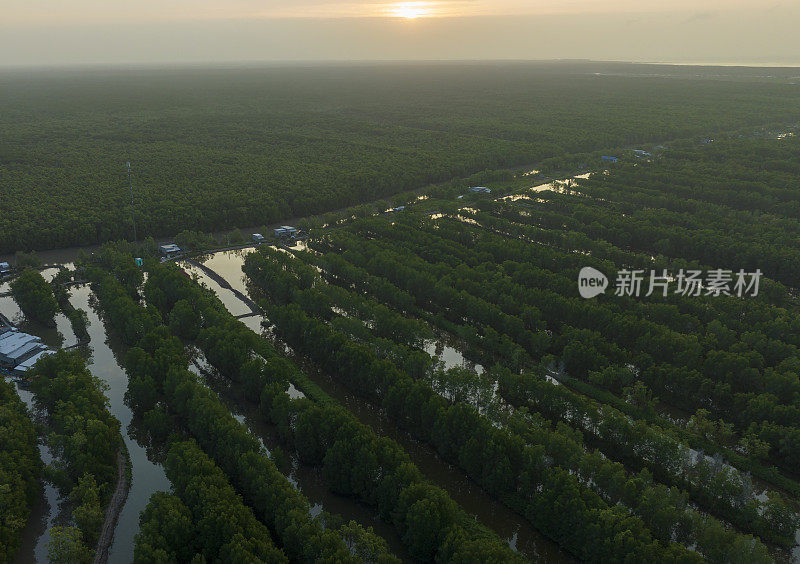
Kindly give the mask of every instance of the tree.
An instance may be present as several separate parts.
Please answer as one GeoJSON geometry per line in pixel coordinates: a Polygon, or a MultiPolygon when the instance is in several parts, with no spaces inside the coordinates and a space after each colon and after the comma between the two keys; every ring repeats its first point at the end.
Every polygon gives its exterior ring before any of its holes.
{"type": "Polygon", "coordinates": [[[48,552],[48,561],[54,564],[87,564],[91,562],[93,555],[91,550],[83,543],[81,531],[75,527],[53,527],[50,531],[50,539],[47,546],[48,552]]]}
{"type": "Polygon", "coordinates": [[[365,529],[358,523],[354,521],[350,521],[339,528],[339,532],[344,540],[348,548],[353,555],[367,563],[374,563],[378,562],[380,557],[389,553],[388,547],[385,541],[380,537],[374,534],[372,527],[365,529]]]}
{"type": "Polygon", "coordinates": [[[14,298],[25,315],[31,319],[46,325],[55,325],[54,317],[58,309],[58,304],[51,287],[38,271],[26,268],[18,278],[11,283],[11,290],[14,298]]]}
{"type": "Polygon", "coordinates": [[[623,388],[623,395],[627,403],[633,406],[641,411],[645,418],[651,418],[655,413],[655,409],[658,399],[653,397],[652,391],[641,380],[637,380],[634,385],[623,388]]]}
{"type": "Polygon", "coordinates": [[[73,511],[73,516],[78,527],[82,532],[85,543],[89,546],[95,545],[99,531],[104,519],[104,512],[100,502],[100,492],[94,476],[87,472],[78,480],[78,484],[70,493],[70,500],[77,505],[73,511]]]}

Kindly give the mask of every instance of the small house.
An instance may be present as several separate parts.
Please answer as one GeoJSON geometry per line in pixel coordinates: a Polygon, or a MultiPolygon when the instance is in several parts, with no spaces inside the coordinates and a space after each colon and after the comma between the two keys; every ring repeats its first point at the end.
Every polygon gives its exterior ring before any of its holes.
{"type": "Polygon", "coordinates": [[[254,244],[258,245],[264,242],[265,239],[263,235],[259,233],[255,233],[253,234],[252,235],[252,240],[254,244]]]}
{"type": "Polygon", "coordinates": [[[618,158],[613,156],[608,156],[604,155],[603,154],[602,159],[609,162],[614,163],[618,162],[618,158]]]}
{"type": "Polygon", "coordinates": [[[488,187],[484,187],[480,186],[481,187],[473,187],[469,188],[469,192],[476,193],[490,194],[492,192],[491,191],[488,187]]]}
{"type": "Polygon", "coordinates": [[[274,229],[274,233],[275,237],[280,238],[296,238],[298,231],[296,227],[284,225],[279,228],[274,229]]]}
{"type": "Polygon", "coordinates": [[[174,244],[167,244],[159,246],[159,251],[162,256],[166,258],[171,258],[180,255],[182,251],[181,248],[174,244]]]}
{"type": "Polygon", "coordinates": [[[648,152],[640,149],[637,149],[633,150],[634,154],[638,157],[649,157],[653,156],[648,152]]]}
{"type": "Polygon", "coordinates": [[[11,269],[9,263],[5,262],[0,262],[0,277],[4,276],[10,273],[11,269]]]}

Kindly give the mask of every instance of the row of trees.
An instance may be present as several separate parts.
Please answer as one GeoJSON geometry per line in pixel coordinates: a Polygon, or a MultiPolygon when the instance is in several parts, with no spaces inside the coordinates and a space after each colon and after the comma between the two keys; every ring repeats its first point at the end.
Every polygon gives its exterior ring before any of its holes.
{"type": "MultiPolygon", "coordinates": [[[[650,473],[659,481],[686,489],[699,504],[743,529],[756,531],[765,540],[789,546],[793,546],[795,532],[800,524],[800,519],[789,504],[776,492],[768,492],[764,503],[753,497],[754,487],[749,478],[727,464],[719,457],[712,458],[701,452],[694,451],[660,428],[632,419],[618,410],[586,398],[564,386],[554,384],[545,378],[546,367],[541,367],[538,377],[531,374],[518,375],[503,370],[495,372],[502,397],[518,408],[524,407],[548,420],[566,424],[580,431],[589,443],[610,457],[623,463],[628,467],[650,473]]],[[[704,544],[715,535],[702,534],[703,528],[714,525],[708,520],[694,525],[698,529],[696,541],[702,553],[704,544]]],[[[736,550],[736,542],[726,542],[714,548],[729,546],[733,552],[723,559],[731,558],[736,550]]],[[[647,497],[639,495],[639,501],[647,497]]]]}
{"type": "MultiPolygon", "coordinates": [[[[786,532],[793,531],[794,515],[778,494],[773,494],[770,503],[774,506],[771,510],[754,498],[749,480],[733,469],[728,469],[720,475],[713,473],[714,484],[709,485],[710,475],[707,468],[698,468],[688,459],[686,450],[676,449],[681,445],[669,436],[655,442],[650,435],[658,437],[661,433],[655,433],[643,422],[639,427],[648,431],[648,437],[639,441],[623,441],[623,445],[614,445],[613,441],[603,442],[599,444],[607,455],[617,460],[622,460],[637,471],[650,466],[660,480],[689,489],[702,506],[748,530],[753,530],[766,539],[789,545],[793,544],[793,535],[786,532]],[[643,459],[629,453],[651,453],[652,444],[668,444],[676,448],[655,448],[656,456],[647,456],[643,459]],[[660,456],[668,457],[675,454],[675,461],[663,460],[660,456]],[[747,503],[749,509],[743,512],[740,503],[747,503]],[[701,473],[704,477],[699,483],[693,482],[701,473]],[[729,498],[740,491],[736,500],[729,498]],[[627,452],[629,456],[620,456],[621,451],[627,452]],[[697,472],[686,472],[691,468],[697,472]],[[630,443],[631,451],[626,450],[630,443]],[[762,519],[762,514],[769,515],[762,519]],[[648,445],[647,449],[640,445],[648,445]]],[[[489,392],[486,388],[487,379],[465,377],[453,379],[447,374],[433,374],[433,382],[450,396],[457,395],[479,398],[489,392]]],[[[572,410],[579,415],[565,420],[583,430],[581,423],[593,419],[581,417],[577,410],[572,410]]],[[[696,536],[702,538],[705,524],[695,519],[696,536]]],[[[568,467],[574,466],[575,457],[567,457],[568,467]]],[[[311,254],[297,253],[305,259],[314,258],[311,254]]],[[[544,412],[549,419],[560,420],[551,413],[544,412]]],[[[620,421],[630,421],[622,414],[617,412],[620,421]]],[[[488,402],[480,399],[474,404],[478,407],[488,402]]],[[[629,385],[635,379],[635,375],[627,369],[630,376],[629,385]]],[[[328,255],[317,264],[327,264],[328,255]]],[[[597,484],[601,481],[593,478],[588,482],[597,484]]],[[[639,383],[630,390],[638,390],[639,383]]],[[[606,369],[605,374],[615,371],[606,369]]],[[[349,279],[341,283],[348,284],[349,279]]]]}
{"type": "MultiPolygon", "coordinates": [[[[408,302],[408,295],[401,289],[391,285],[386,279],[374,276],[365,270],[343,260],[341,256],[361,259],[354,249],[349,248],[342,256],[330,253],[322,256],[306,253],[296,253],[299,257],[320,266],[325,277],[332,282],[382,296],[388,303],[410,310],[419,315],[426,315],[424,310],[414,309],[408,302]]],[[[443,292],[447,292],[449,287],[470,289],[472,293],[490,298],[492,294],[501,296],[506,292],[514,299],[502,302],[509,312],[523,318],[530,292],[508,284],[509,280],[497,277],[483,268],[475,271],[457,266],[455,276],[443,275],[443,292]]],[[[525,263],[511,263],[507,261],[502,264],[503,271],[515,281],[529,285],[535,280],[537,286],[557,290],[564,288],[574,292],[574,280],[565,281],[553,273],[525,263]]],[[[796,483],[760,465],[757,458],[746,460],[740,455],[727,448],[725,444],[715,444],[706,437],[693,437],[682,430],[672,429],[687,437],[702,448],[714,452],[724,452],[727,458],[734,459],[745,468],[754,470],[761,476],[796,492],[796,483]]],[[[467,342],[491,354],[483,355],[485,363],[490,364],[503,357],[503,349],[498,347],[496,340],[485,338],[475,341],[476,334],[472,327],[448,322],[441,317],[441,301],[438,308],[434,305],[428,318],[461,337],[467,342]]],[[[589,379],[611,388],[627,398],[629,389],[649,393],[641,381],[637,381],[637,374],[628,368],[620,366],[589,373],[589,379]]],[[[760,342],[752,338],[753,332],[765,326],[761,321],[765,317],[759,313],[759,303],[755,302],[744,321],[745,329],[751,329],[747,342],[751,344],[760,342]]],[[[631,305],[634,310],[641,309],[641,318],[656,318],[663,321],[674,307],[655,304],[649,308],[640,302],[631,305]]],[[[720,308],[722,312],[706,312],[705,308],[699,311],[707,314],[706,323],[710,317],[712,329],[721,319],[727,322],[742,318],[740,311],[734,310],[740,315],[732,315],[733,312],[720,308]]],[[[748,433],[742,440],[742,445],[747,447],[746,453],[754,456],[752,447],[761,442],[754,433],[748,433]]],[[[683,325],[702,327],[702,321],[685,313],[676,317],[683,325]]],[[[616,402],[637,417],[644,417],[647,411],[617,400],[616,402]]],[[[428,233],[429,248],[425,252],[438,253],[436,235],[428,233]]],[[[576,315],[560,319],[569,323],[569,319],[584,320],[592,317],[588,314],[576,315]]],[[[464,252],[463,260],[469,260],[467,255],[480,253],[481,245],[464,252]]],[[[764,527],[757,530],[768,538],[772,536],[772,527],[764,527]]],[[[556,303],[564,298],[557,294],[551,294],[549,302],[556,303]]],[[[732,507],[722,514],[739,516],[732,507]]],[[[647,408],[652,411],[653,399],[646,400],[647,408]]],[[[469,317],[473,324],[480,326],[471,314],[471,310],[464,310],[470,312],[469,317]]],[[[449,225],[440,223],[440,230],[446,232],[449,225]]],[[[616,450],[609,445],[608,454],[614,456],[616,450]]],[[[585,305],[585,300],[575,300],[578,305],[585,305]]],[[[397,259],[404,264],[409,263],[410,259],[397,259]]],[[[670,424],[668,420],[660,419],[660,424],[670,424]]],[[[573,362],[576,360],[575,356],[567,358],[573,362]]],[[[536,316],[537,323],[541,323],[540,317],[536,316]]],[[[766,384],[771,385],[768,377],[766,384]]],[[[554,316],[557,324],[559,318],[554,316]]],[[[712,300],[713,305],[719,303],[712,300]]],[[[546,303],[542,306],[547,310],[546,303]]],[[[484,328],[483,333],[489,332],[484,328]]],[[[513,246],[513,241],[508,244],[513,246]]]]}
{"type": "Polygon", "coordinates": [[[257,520],[251,508],[245,505],[222,471],[192,440],[171,443],[166,459],[165,470],[175,493],[155,492],[140,517],[140,530],[136,537],[134,563],[207,561],[280,563],[289,561],[283,552],[274,546],[268,529],[257,520]]]}
{"type": "MultiPolygon", "coordinates": [[[[639,313],[640,317],[653,319],[675,331],[696,335],[694,357],[686,357],[687,347],[680,347],[680,355],[673,355],[657,373],[645,369],[641,375],[666,400],[696,409],[708,408],[718,416],[735,423],[742,433],[768,441],[770,458],[789,469],[799,460],[800,435],[793,424],[800,415],[800,385],[795,368],[798,363],[797,318],[791,305],[781,307],[769,304],[777,297],[769,292],[765,300],[738,300],[727,298],[683,299],[670,298],[666,304],[657,299],[654,304],[644,304],[635,300],[622,300],[627,311],[639,313]],[[673,370],[666,364],[678,364],[673,370]]],[[[652,330],[628,331],[619,325],[608,327],[614,319],[626,319],[622,314],[598,317],[593,322],[586,310],[597,310],[599,304],[587,304],[581,300],[553,295],[549,303],[559,305],[556,310],[561,320],[570,323],[590,321],[593,328],[614,329],[605,334],[619,342],[619,335],[640,335],[640,350],[649,344],[651,356],[658,360],[657,350],[674,350],[652,330]],[[570,301],[575,307],[566,309],[570,301]]],[[[583,356],[595,365],[576,365],[578,376],[597,367],[597,358],[583,356]]],[[[783,288],[780,301],[786,302],[787,291],[783,288]]],[[[636,364],[647,367],[638,356],[636,364]]],[[[529,267],[521,266],[518,271],[529,271],[529,267]]],[[[527,231],[542,233],[537,227],[527,231]]],[[[603,307],[612,308],[613,304],[606,302],[603,307]]],[[[560,279],[564,282],[569,272],[560,279]]]]}
{"type": "MultiPolygon", "coordinates": [[[[719,357],[745,353],[745,347],[759,348],[748,356],[770,351],[779,368],[767,371],[762,386],[798,380],[787,359],[797,354],[792,342],[761,348],[764,339],[753,338],[759,329],[767,330],[760,312],[768,306],[752,309],[749,314],[760,321],[743,328],[729,323],[747,334],[738,342],[735,332],[720,325],[741,311],[735,302],[729,300],[727,313],[710,322],[682,313],[673,305],[648,310],[636,302],[624,310],[613,301],[584,300],[576,296],[571,261],[589,260],[538,245],[526,244],[448,220],[438,221],[435,229],[409,221],[415,229],[396,229],[378,221],[357,222],[353,227],[367,240],[338,232],[312,244],[317,249],[337,248],[349,261],[366,268],[369,273],[397,282],[403,290],[421,293],[417,303],[437,320],[444,316],[461,324],[464,317],[487,336],[491,335],[482,324],[491,319],[480,311],[509,315],[528,320],[530,329],[550,328],[553,338],[549,350],[563,359],[569,373],[618,390],[618,394],[638,380],[659,391],[676,389],[685,381],[697,386],[703,379],[692,377],[693,366],[687,359],[709,356],[704,366],[706,380],[724,378],[726,364],[719,357]],[[666,321],[672,315],[676,320],[671,326],[708,327],[708,336],[702,341],[650,320],[666,321]],[[567,272],[554,272],[531,264],[553,265],[562,256],[567,272]],[[729,354],[714,352],[718,346],[732,347],[729,354]],[[469,248],[458,243],[466,236],[472,239],[469,248]],[[670,368],[670,362],[681,362],[686,368],[670,368]],[[627,370],[626,362],[643,369],[627,370]],[[473,299],[471,308],[464,307],[467,299],[473,299]],[[641,311],[641,316],[635,316],[627,310],[641,311]],[[456,259],[458,267],[447,264],[456,259]],[[620,366],[608,368],[614,362],[620,366]]],[[[330,258],[336,256],[329,252],[318,264],[334,264],[340,283],[362,285],[355,278],[358,272],[330,258]]],[[[780,447],[772,455],[778,458],[791,447],[792,431],[785,427],[780,437],[774,425],[769,425],[771,444],[780,447]]],[[[478,346],[493,353],[492,357],[513,368],[520,366],[508,362],[502,342],[491,338],[478,339],[478,346]]],[[[763,441],[760,429],[748,427],[742,444],[763,441]]],[[[771,539],[775,536],[769,526],[750,529],[748,519],[736,519],[748,529],[771,539]]],[[[756,393],[737,396],[756,404],[756,393]]],[[[702,396],[691,399],[697,407],[703,407],[702,396]]],[[[731,507],[723,515],[741,516],[731,507]]],[[[469,331],[458,331],[473,344],[469,331]]],[[[782,416],[780,409],[774,410],[771,417],[782,416]]],[[[752,389],[753,383],[747,381],[743,390],[752,389]]],[[[495,323],[490,327],[504,331],[503,326],[495,323]]]]}
{"type": "MultiPolygon", "coordinates": [[[[131,297],[133,287],[127,287],[103,270],[96,269],[88,271],[96,294],[112,325],[131,347],[126,354],[125,366],[130,379],[126,400],[143,419],[144,425],[155,439],[163,441],[178,429],[184,429],[228,476],[246,504],[253,509],[257,518],[267,525],[289,559],[304,562],[320,561],[358,561],[345,541],[343,532],[325,528],[323,523],[311,516],[309,502],[286,478],[261,448],[260,444],[244,425],[235,420],[213,392],[198,382],[196,376],[186,368],[188,361],[181,343],[162,322],[160,313],[153,307],[143,307],[131,297]]],[[[393,561],[392,557],[373,533],[366,531],[363,536],[368,543],[381,547],[380,561],[393,561]]]]}
{"type": "Polygon", "coordinates": [[[47,468],[49,477],[69,498],[74,505],[72,516],[79,534],[74,531],[57,531],[50,549],[50,560],[59,562],[69,561],[73,558],[83,561],[90,561],[105,515],[105,508],[117,481],[117,460],[119,449],[123,448],[119,421],[108,411],[108,401],[104,394],[103,384],[88,370],[85,360],[76,352],[59,351],[53,355],[40,359],[31,371],[31,387],[35,395],[35,404],[47,413],[47,441],[54,455],[54,462],[47,468]]]}
{"type": "Polygon", "coordinates": [[[303,463],[322,466],[328,485],[334,492],[355,497],[377,509],[382,517],[395,525],[412,555],[422,560],[454,561],[468,556],[484,560],[516,561],[520,557],[508,548],[503,541],[484,527],[479,525],[442,490],[428,482],[396,442],[376,435],[372,429],[358,422],[354,416],[317,392],[300,399],[291,399],[286,392],[289,380],[308,390],[297,369],[277,353],[274,348],[226,312],[218,299],[187,279],[175,269],[162,267],[152,270],[146,286],[148,301],[158,303],[174,322],[172,326],[186,337],[194,336],[210,363],[225,376],[243,384],[252,393],[258,385],[262,386],[260,408],[265,417],[278,426],[284,439],[295,449],[303,463]],[[194,323],[185,322],[190,313],[194,312],[194,323]]]}
{"type": "Polygon", "coordinates": [[[2,440],[0,451],[0,537],[0,562],[11,562],[20,545],[22,531],[27,523],[32,507],[39,498],[40,490],[39,479],[43,468],[37,445],[37,435],[35,426],[25,406],[12,384],[0,378],[0,436],[2,440]]]}
{"type": "MultiPolygon", "coordinates": [[[[574,291],[574,279],[535,266],[530,263],[547,264],[551,258],[533,256],[523,262],[510,262],[503,256],[501,272],[505,277],[497,277],[495,269],[487,271],[485,262],[480,270],[459,268],[459,277],[448,277],[449,285],[462,286],[468,281],[472,291],[488,297],[510,295],[513,299],[504,299],[502,303],[507,312],[523,319],[532,330],[542,323],[538,307],[552,315],[551,323],[558,327],[562,323],[581,323],[592,317],[587,309],[594,306],[583,300],[566,301],[566,296],[574,291]],[[543,292],[548,292],[537,308],[536,315],[525,315],[532,310],[525,302],[543,292]],[[535,290],[525,289],[532,285],[538,286],[535,290]]],[[[427,317],[431,322],[456,335],[469,346],[470,355],[481,359],[485,365],[491,365],[498,359],[509,359],[508,350],[517,350],[516,360],[526,358],[526,353],[519,346],[509,345],[507,336],[500,336],[490,327],[480,327],[473,316],[466,325],[456,317],[458,323],[446,319],[443,314],[453,318],[446,309],[436,305],[429,307],[430,313],[416,306],[411,295],[387,280],[349,262],[344,257],[360,264],[373,263],[380,254],[372,251],[367,257],[358,252],[367,242],[361,241],[359,246],[348,246],[342,255],[330,252],[324,255],[297,253],[303,259],[321,268],[327,280],[374,296],[400,310],[427,317]]],[[[747,342],[772,362],[777,362],[788,346],[793,345],[791,332],[785,333],[770,325],[776,315],[786,319],[792,319],[787,312],[755,300],[737,302],[735,309],[722,299],[672,301],[668,304],[642,300],[625,302],[626,309],[637,313],[640,319],[654,319],[674,330],[684,330],[709,324],[711,343],[720,333],[719,322],[744,334],[747,342]],[[790,343],[777,342],[778,337],[790,343]]],[[[751,432],[742,441],[742,446],[751,459],[747,460],[724,445],[699,441],[703,449],[718,452],[724,449],[726,458],[731,459],[762,477],[796,492],[797,484],[774,470],[766,468],[759,462],[760,454],[749,447],[761,440],[751,432]]],[[[637,375],[626,367],[610,368],[599,372],[589,372],[588,379],[621,392],[622,387],[634,383],[637,375]]],[[[790,372],[777,373],[766,371],[764,381],[766,390],[787,398],[792,396],[781,393],[795,376],[790,372]]],[[[553,254],[552,261],[563,262],[568,270],[574,260],[593,260],[585,255],[577,255],[570,246],[562,256],[553,254]]],[[[499,239],[493,249],[501,253],[518,245],[515,241],[499,239]]],[[[598,328],[602,328],[618,309],[597,317],[598,328]]],[[[602,392],[575,381],[586,392],[599,397],[602,392]]],[[[472,255],[487,256],[471,248],[461,260],[470,261],[472,255]]],[[[429,244],[437,253],[437,236],[429,233],[429,244]]],[[[635,407],[611,396],[611,401],[628,409],[635,407]]],[[[536,252],[548,252],[545,246],[528,245],[536,252]]],[[[441,232],[453,227],[449,223],[438,222],[441,232]]],[[[325,249],[326,241],[312,243],[315,247],[325,249]]],[[[572,364],[581,358],[573,354],[568,358],[572,364]]],[[[376,272],[385,272],[387,263],[383,262],[376,272]]],[[[476,238],[475,242],[486,249],[485,241],[476,238]]],[[[615,302],[606,302],[603,307],[612,307],[615,302]]],[[[642,417],[644,412],[637,410],[636,417],[642,417]]],[[[448,284],[444,284],[443,292],[448,292],[448,284]]],[[[603,341],[599,338],[594,341],[602,345],[603,341]]],[[[484,301],[482,307],[492,307],[484,301]]],[[[606,392],[603,401],[609,401],[606,392]]]]}
{"type": "MultiPolygon", "coordinates": [[[[573,475],[559,467],[547,464],[542,445],[529,445],[518,435],[497,427],[471,405],[453,404],[434,392],[426,381],[413,379],[396,368],[390,361],[380,359],[369,345],[354,342],[321,320],[310,317],[295,304],[279,306],[264,303],[264,307],[278,334],[292,347],[315,361],[326,371],[359,394],[381,405],[391,417],[415,436],[431,444],[445,459],[461,467],[486,490],[530,520],[538,528],[582,559],[623,558],[625,554],[648,555],[653,558],[691,558],[691,553],[672,543],[658,544],[641,521],[620,506],[611,507],[573,475]]],[[[282,267],[273,261],[265,253],[252,253],[246,260],[245,271],[257,286],[270,270],[282,267]]]]}
{"type": "MultiPolygon", "coordinates": [[[[620,480],[624,483],[630,479],[629,485],[621,488],[627,492],[626,503],[663,540],[677,538],[688,545],[697,545],[702,553],[717,561],[722,561],[734,554],[750,550],[753,538],[728,531],[715,519],[703,517],[686,506],[684,493],[635,477],[628,478],[622,466],[611,462],[596,453],[584,453],[581,440],[565,447],[562,435],[545,430],[540,424],[521,434],[532,444],[544,445],[546,454],[559,466],[581,475],[584,483],[588,484],[609,502],[619,503],[620,480]],[[645,508],[639,498],[659,501],[645,508]],[[664,528],[667,521],[673,528],[664,528]]],[[[706,483],[698,485],[682,478],[679,472],[669,477],[668,483],[684,487],[688,484],[700,493],[696,499],[704,501],[703,505],[713,510],[718,506],[723,510],[714,512],[734,521],[747,530],[756,530],[765,538],[791,544],[790,536],[786,536],[785,531],[792,528],[792,513],[777,497],[775,507],[784,509],[769,512],[769,520],[761,520],[754,526],[753,521],[763,508],[751,495],[751,490],[744,494],[749,504],[747,515],[739,513],[740,506],[729,502],[730,489],[744,477],[734,471],[734,476],[715,476],[715,487],[705,491],[706,483]],[[771,529],[776,522],[784,528],[778,533],[771,529]],[[709,504],[709,495],[721,497],[709,504]]],[[[455,403],[466,402],[488,414],[496,414],[502,411],[490,398],[495,374],[482,377],[465,370],[434,372],[427,376],[436,390],[455,403]]],[[[260,271],[266,287],[286,289],[291,282],[289,274],[310,268],[285,254],[265,249],[259,253],[279,265],[278,276],[282,279],[279,285],[275,284],[274,272],[260,271]]],[[[295,290],[295,303],[320,305],[320,300],[307,297],[313,291],[327,295],[330,289],[324,284],[315,284],[312,289],[295,290]]],[[[402,366],[404,342],[400,341],[387,356],[402,366]]],[[[373,338],[371,342],[379,353],[387,348],[386,343],[373,338]]],[[[332,320],[333,327],[342,328],[342,318],[332,320]]],[[[618,460],[615,449],[611,448],[604,451],[618,460]]],[[[646,466],[638,461],[632,466],[638,471],[646,466]]],[[[361,297],[354,293],[349,300],[358,301],[361,297]]],[[[649,460],[645,464],[659,464],[662,460],[649,460]]],[[[760,558],[767,558],[761,545],[760,558]]],[[[299,253],[304,259],[315,255],[299,253]]],[[[517,430],[521,428],[518,420],[513,427],[517,430]]],[[[337,294],[347,291],[340,287],[337,294]]],[[[370,322],[368,317],[359,321],[370,322]]]]}
{"type": "Polygon", "coordinates": [[[62,267],[54,277],[51,283],[54,295],[61,311],[69,320],[79,343],[88,342],[89,338],[88,328],[89,322],[87,313],[83,310],[79,308],[75,308],[69,300],[70,294],[66,284],[73,280],[75,272],[62,267]]]}
{"type": "MultiPolygon", "coordinates": [[[[502,315],[520,314],[520,305],[524,305],[530,329],[543,326],[561,338],[552,338],[547,351],[563,357],[572,376],[583,377],[612,363],[632,363],[641,373],[640,378],[666,400],[677,404],[710,409],[718,416],[735,423],[741,431],[774,440],[775,433],[764,434],[758,426],[765,419],[783,432],[785,439],[771,442],[770,457],[790,468],[800,452],[792,423],[798,416],[794,390],[800,386],[792,366],[796,364],[797,350],[792,333],[783,336],[769,325],[768,311],[796,320],[784,310],[766,307],[741,306],[741,299],[706,298],[707,302],[721,301],[715,308],[728,311],[719,322],[690,319],[673,305],[652,307],[647,315],[637,316],[621,308],[645,309],[628,300],[619,305],[613,299],[581,300],[574,290],[575,272],[568,265],[581,260],[594,265],[591,258],[513,240],[450,220],[439,221],[436,228],[414,225],[414,229],[391,229],[377,221],[359,223],[357,227],[363,236],[381,234],[378,243],[337,231],[315,246],[318,250],[346,250],[346,259],[378,276],[383,276],[417,297],[420,306],[461,324],[464,311],[473,324],[491,323],[490,330],[513,335],[512,342],[526,345],[512,325],[505,328],[502,315]],[[754,321],[743,327],[741,320],[726,331],[719,323],[735,317],[746,307],[754,321]],[[447,263],[453,258],[433,259],[432,255],[462,258],[466,265],[455,269],[447,263]],[[474,239],[469,249],[456,242],[467,233],[474,239]],[[446,237],[447,256],[437,248],[437,239],[446,237]],[[705,326],[709,336],[700,341],[697,335],[705,326]],[[398,239],[404,240],[407,251],[398,250],[398,239]],[[551,271],[530,264],[546,265],[551,271]],[[557,264],[569,270],[556,270],[557,264]],[[766,358],[774,366],[766,367],[766,358]],[[763,369],[764,378],[756,376],[763,369]],[[782,399],[790,405],[779,405],[782,399]]],[[[518,367],[507,358],[513,347],[493,345],[497,338],[484,326],[485,340],[494,347],[501,360],[509,366],[518,367]]],[[[687,305],[684,311],[694,314],[697,306],[687,305]]],[[[531,356],[538,359],[542,351],[533,348],[531,356]]],[[[685,297],[679,304],[693,301],[685,297]]]]}

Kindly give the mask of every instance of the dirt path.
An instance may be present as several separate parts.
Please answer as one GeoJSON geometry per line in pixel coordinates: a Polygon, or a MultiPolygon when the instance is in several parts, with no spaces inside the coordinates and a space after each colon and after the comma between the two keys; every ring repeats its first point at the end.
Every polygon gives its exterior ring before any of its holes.
{"type": "Polygon", "coordinates": [[[126,469],[127,459],[124,453],[124,446],[118,450],[117,456],[118,476],[115,490],[107,508],[105,518],[97,544],[93,564],[106,564],[108,557],[108,550],[112,542],[116,523],[121,510],[128,495],[128,482],[126,478],[126,469]]]}

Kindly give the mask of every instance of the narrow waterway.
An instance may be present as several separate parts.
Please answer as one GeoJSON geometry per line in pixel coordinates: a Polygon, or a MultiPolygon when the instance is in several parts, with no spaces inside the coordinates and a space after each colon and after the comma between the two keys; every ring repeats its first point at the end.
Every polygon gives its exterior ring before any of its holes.
{"type": "MultiPolygon", "coordinates": [[[[88,345],[79,349],[91,360],[88,366],[92,374],[106,385],[105,393],[109,401],[109,411],[120,421],[123,438],[130,457],[132,480],[129,493],[118,519],[112,544],[109,550],[108,563],[130,563],[133,559],[134,536],[138,530],[138,516],[154,491],[170,490],[170,485],[160,464],[150,461],[144,448],[133,437],[135,429],[132,425],[132,412],[123,402],[127,384],[127,376],[117,360],[122,352],[122,346],[108,338],[105,325],[92,304],[90,287],[84,285],[71,288],[71,305],[87,312],[89,322],[88,331],[90,338],[88,345]]],[[[22,546],[15,559],[18,563],[47,562],[47,546],[50,528],[57,525],[70,525],[71,515],[57,489],[45,481],[41,501],[34,509],[23,533],[22,546]]],[[[60,312],[56,317],[56,327],[49,327],[27,320],[11,297],[0,298],[0,311],[23,331],[40,336],[45,344],[54,349],[75,345],[77,341],[68,319],[60,312]]],[[[34,415],[33,395],[29,390],[18,388],[18,393],[34,415]]],[[[53,460],[47,445],[39,444],[42,461],[46,464],[53,460]]],[[[58,269],[46,269],[43,274],[49,281],[58,269]]]]}
{"type": "MultiPolygon", "coordinates": [[[[543,560],[549,562],[569,562],[575,560],[556,544],[541,534],[522,517],[488,495],[461,471],[442,460],[428,445],[418,442],[400,429],[378,409],[353,393],[334,379],[322,373],[314,366],[300,358],[293,358],[324,391],[336,399],[362,422],[373,428],[377,434],[391,438],[398,442],[429,480],[443,489],[469,513],[476,516],[480,522],[494,530],[514,548],[531,560],[543,560]]],[[[225,251],[214,254],[202,262],[211,268],[231,285],[251,297],[241,269],[246,254],[239,251],[225,251]]],[[[192,274],[197,274],[198,280],[217,293],[223,303],[233,315],[241,315],[247,307],[231,292],[222,288],[204,273],[189,269],[192,274]]],[[[444,344],[429,343],[428,347],[435,353],[439,350],[439,354],[448,366],[462,365],[466,362],[461,354],[450,346],[447,350],[444,344]]],[[[262,334],[259,317],[241,319],[253,329],[262,334]]],[[[282,343],[276,343],[280,351],[284,348],[282,343]]]]}
{"type": "Polygon", "coordinates": [[[151,495],[157,491],[170,491],[170,483],[165,474],[162,466],[148,458],[146,448],[135,439],[136,430],[131,410],[124,402],[124,395],[127,389],[128,379],[126,373],[117,360],[123,353],[122,344],[108,335],[104,321],[100,317],[92,302],[90,288],[85,285],[72,288],[71,305],[87,312],[89,321],[88,333],[91,339],[88,346],[91,357],[90,372],[108,386],[105,392],[109,400],[109,410],[120,422],[123,439],[129,455],[131,470],[131,482],[129,492],[118,519],[113,540],[108,552],[108,563],[130,563],[133,559],[134,537],[138,530],[139,515],[146,506],[151,495]]]}
{"type": "MultiPolygon", "coordinates": [[[[323,511],[341,516],[345,522],[353,520],[365,527],[372,527],[377,534],[386,540],[391,551],[405,562],[414,562],[395,528],[382,520],[374,509],[361,503],[356,499],[335,494],[328,490],[321,468],[302,464],[294,453],[284,451],[289,463],[287,468],[280,468],[290,482],[309,500],[311,507],[310,513],[314,517],[323,511]]],[[[255,437],[259,439],[267,455],[277,448],[284,450],[278,439],[277,428],[266,422],[259,412],[258,403],[246,394],[241,386],[219,375],[207,362],[198,350],[196,364],[190,365],[190,369],[196,374],[214,391],[236,420],[244,424],[255,437]]],[[[295,389],[294,394],[302,394],[295,389]]]]}
{"type": "MultiPolygon", "coordinates": [[[[50,540],[49,532],[52,527],[69,524],[69,512],[64,510],[64,499],[57,488],[49,482],[43,482],[41,495],[39,501],[32,509],[28,522],[22,532],[20,549],[15,556],[13,562],[19,564],[34,562],[41,563],[47,562],[47,546],[50,540]]],[[[41,419],[34,406],[34,397],[32,392],[17,385],[17,393],[26,405],[34,420],[41,419]]],[[[49,448],[40,438],[38,446],[41,459],[44,465],[52,463],[54,458],[49,448]]]]}
{"type": "MultiPolygon", "coordinates": [[[[39,501],[32,509],[28,522],[22,532],[20,548],[14,558],[14,563],[47,562],[47,546],[50,540],[49,531],[53,526],[69,525],[70,513],[66,508],[66,504],[58,489],[49,482],[42,481],[42,491],[39,501]]],[[[0,312],[22,331],[42,338],[43,343],[53,348],[75,344],[77,340],[66,317],[59,313],[56,317],[56,327],[51,327],[27,320],[12,297],[0,297],[0,312]]],[[[32,418],[37,421],[42,421],[42,414],[35,409],[33,392],[15,383],[18,394],[25,404],[32,418]]],[[[54,459],[50,449],[40,436],[38,446],[41,459],[44,465],[52,463],[54,459]]],[[[10,282],[6,281],[0,287],[0,293],[10,290],[10,282]]],[[[10,376],[3,375],[7,380],[11,380],[10,376]]]]}

